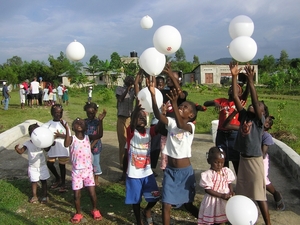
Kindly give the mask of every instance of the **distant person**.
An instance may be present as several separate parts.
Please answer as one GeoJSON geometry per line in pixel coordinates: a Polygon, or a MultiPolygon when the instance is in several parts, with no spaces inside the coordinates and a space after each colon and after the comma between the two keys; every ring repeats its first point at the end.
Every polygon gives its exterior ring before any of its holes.
{"type": "Polygon", "coordinates": [[[10,97],[9,91],[7,85],[7,83],[5,82],[3,82],[2,95],[4,100],[3,101],[4,106],[4,110],[8,110],[9,104],[9,100],[11,96],[10,97]]]}
{"type": "Polygon", "coordinates": [[[98,107],[95,103],[91,102],[87,102],[84,107],[84,110],[86,113],[87,118],[85,119],[84,120],[86,124],[86,130],[85,134],[89,136],[90,143],[93,156],[93,168],[95,184],[96,186],[99,185],[99,177],[102,173],[102,171],[100,163],[100,154],[102,150],[102,144],[101,139],[103,136],[103,119],[104,119],[106,115],[106,111],[104,108],[102,113],[98,115],[97,119],[96,115],[98,111],[98,107]]]}
{"type": "Polygon", "coordinates": [[[25,92],[24,87],[21,83],[19,93],[20,97],[20,101],[21,109],[24,109],[24,107],[26,99],[26,90],[25,92]]]}
{"type": "Polygon", "coordinates": [[[193,205],[196,181],[194,172],[190,160],[192,151],[191,146],[194,138],[195,128],[193,121],[196,121],[198,111],[203,111],[202,106],[197,106],[193,103],[189,101],[185,101],[178,105],[177,103],[181,92],[180,88],[172,90],[168,95],[171,102],[173,112],[175,116],[173,117],[169,117],[160,113],[156,102],[155,91],[153,82],[151,82],[148,87],[151,94],[153,111],[156,118],[167,127],[167,140],[163,152],[168,158],[168,163],[164,171],[164,174],[162,186],[162,206],[163,224],[170,224],[170,214],[172,205],[179,207],[182,205],[196,218],[198,217],[198,208],[193,205]]]}
{"type": "Polygon", "coordinates": [[[57,90],[53,84],[52,88],[53,98],[52,105],[55,104],[56,104],[57,100],[57,90]]]}
{"type": "Polygon", "coordinates": [[[43,98],[44,106],[49,106],[49,84],[48,82],[43,90],[43,98]]]}
{"type": "Polygon", "coordinates": [[[158,187],[151,168],[150,155],[151,148],[150,147],[151,138],[156,135],[155,126],[146,129],[147,123],[147,114],[143,110],[138,103],[137,103],[135,108],[131,115],[130,125],[127,129],[127,142],[126,147],[127,151],[124,158],[127,159],[128,169],[127,167],[126,186],[126,192],[125,203],[132,205],[137,224],[142,225],[143,223],[141,217],[141,208],[140,204],[142,200],[143,195],[147,203],[146,207],[143,209],[142,214],[148,224],[153,224],[153,220],[151,214],[151,210],[155,205],[159,199],[160,195],[158,191],[158,187]]]}
{"type": "Polygon", "coordinates": [[[39,82],[38,82],[36,77],[35,76],[33,80],[30,84],[31,93],[32,97],[31,95],[32,98],[30,102],[30,105],[32,108],[33,104],[33,100],[37,101],[36,102],[36,106],[40,105],[39,104],[38,102],[39,86],[39,82]]]}
{"type": "Polygon", "coordinates": [[[124,147],[126,143],[126,137],[127,139],[126,130],[130,123],[130,117],[133,110],[133,104],[135,99],[134,84],[134,80],[133,76],[126,76],[124,80],[124,86],[119,86],[116,88],[116,92],[115,92],[117,100],[117,133],[119,145],[119,159],[120,169],[123,170],[123,161],[125,152],[124,151],[124,147]]]}
{"type": "Polygon", "coordinates": [[[237,176],[236,189],[236,194],[245,196],[257,202],[266,225],[271,225],[266,195],[266,186],[264,174],[264,167],[261,146],[263,133],[264,131],[265,115],[269,115],[267,106],[263,102],[259,101],[257,95],[253,80],[255,74],[254,67],[252,67],[248,64],[245,68],[247,79],[251,96],[251,104],[246,111],[243,106],[238,95],[237,84],[237,76],[241,69],[238,68],[238,64],[229,63],[232,76],[233,97],[239,116],[240,126],[234,147],[241,155],[239,165],[239,171],[237,176]]]}
{"type": "Polygon", "coordinates": [[[70,130],[66,122],[60,121],[66,131],[66,134],[64,140],[64,147],[70,148],[70,152],[72,165],[72,188],[74,192],[74,198],[76,213],[71,219],[71,223],[78,223],[82,220],[83,216],[81,212],[81,190],[84,186],[88,190],[90,197],[92,205],[92,209],[91,214],[95,220],[102,220],[102,216],[100,212],[97,208],[97,197],[95,189],[95,183],[93,174],[92,155],[89,137],[85,135],[86,129],[86,125],[83,119],[78,118],[73,121],[72,125],[72,129],[75,133],[72,137],[69,132],[70,130]]]}
{"type": "Polygon", "coordinates": [[[209,170],[201,173],[200,186],[204,188],[205,194],[200,206],[198,218],[198,225],[215,224],[222,224],[229,221],[227,220],[225,208],[226,209],[227,200],[234,195],[232,184],[235,178],[233,171],[227,167],[224,167],[225,157],[225,152],[220,148],[216,147],[212,147],[207,154],[207,162],[211,165],[209,170]]]}
{"type": "Polygon", "coordinates": [[[62,102],[63,94],[63,87],[61,83],[57,88],[58,102],[60,104],[64,103],[62,102]]]}
{"type": "Polygon", "coordinates": [[[92,96],[93,88],[90,86],[88,90],[88,102],[91,102],[92,100],[92,96]]]}
{"type": "MultiPolygon", "coordinates": [[[[219,98],[212,100],[206,101],[203,105],[207,107],[215,106],[218,111],[219,115],[219,120],[216,138],[215,143],[217,147],[221,147],[225,152],[226,157],[224,166],[229,168],[229,162],[231,161],[233,165],[236,174],[238,174],[239,161],[240,157],[240,153],[234,149],[234,145],[240,123],[238,119],[238,115],[234,101],[233,102],[232,85],[228,90],[228,98],[219,98]],[[224,123],[228,116],[235,111],[234,117],[226,123],[224,123]]],[[[243,91],[240,85],[236,84],[237,86],[239,99],[243,102],[243,107],[249,94],[248,84],[244,92],[243,91]]]]}
{"type": "Polygon", "coordinates": [[[62,96],[63,103],[65,103],[68,107],[69,100],[68,87],[67,89],[64,85],[63,94],[63,98],[62,96]]]}
{"type": "Polygon", "coordinates": [[[266,186],[266,190],[272,194],[275,202],[276,204],[276,209],[279,210],[285,210],[285,205],[283,201],[283,198],[280,192],[275,189],[268,176],[269,170],[269,157],[268,152],[269,146],[273,145],[274,143],[273,139],[271,135],[268,131],[272,127],[274,118],[273,116],[267,116],[264,125],[264,132],[262,138],[262,148],[263,158],[265,177],[266,186]]]}
{"type": "MultiPolygon", "coordinates": [[[[48,201],[47,184],[47,180],[50,176],[46,163],[44,154],[43,149],[37,147],[33,144],[31,140],[29,140],[24,143],[21,149],[18,143],[15,147],[15,149],[18,154],[23,154],[27,149],[28,155],[28,161],[29,165],[28,170],[28,174],[31,182],[32,192],[32,196],[29,201],[31,203],[35,203],[39,202],[39,199],[37,194],[38,182],[41,181],[42,187],[42,197],[40,200],[41,203],[47,203],[48,201]]],[[[39,127],[39,125],[37,124],[31,124],[28,128],[29,137],[35,129],[39,127]]]]}
{"type": "Polygon", "coordinates": [[[43,90],[42,86],[39,86],[39,88],[38,101],[40,106],[43,106],[43,90]]]}
{"type": "MultiPolygon", "coordinates": [[[[69,161],[69,148],[64,146],[64,139],[67,134],[66,129],[62,126],[61,122],[63,114],[63,109],[60,104],[56,104],[51,106],[51,110],[52,120],[48,121],[48,122],[43,124],[43,127],[50,129],[53,133],[54,137],[55,137],[53,145],[49,147],[48,154],[47,165],[52,174],[55,176],[55,180],[51,187],[53,189],[58,189],[58,191],[62,193],[67,191],[66,184],[66,165],[69,161]],[[59,163],[60,175],[58,173],[54,164],[57,159],[59,163]]],[[[70,134],[69,130],[68,134],[70,134]]]]}

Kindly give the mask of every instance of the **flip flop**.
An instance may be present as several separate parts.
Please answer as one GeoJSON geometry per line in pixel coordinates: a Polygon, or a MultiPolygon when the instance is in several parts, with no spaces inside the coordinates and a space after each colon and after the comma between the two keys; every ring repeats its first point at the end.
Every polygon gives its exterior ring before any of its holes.
{"type": "Polygon", "coordinates": [[[49,200],[48,197],[43,197],[41,200],[41,204],[46,204],[48,201],[49,200]]]}
{"type": "Polygon", "coordinates": [[[38,198],[37,197],[33,197],[28,201],[31,203],[38,203],[38,198]]]}
{"type": "Polygon", "coordinates": [[[61,186],[58,191],[61,193],[64,193],[68,191],[64,186],[61,186]]]}
{"type": "Polygon", "coordinates": [[[72,217],[70,221],[74,224],[76,224],[80,223],[80,222],[83,217],[83,215],[81,214],[75,214],[73,217],[73,219],[72,217]]]}
{"type": "Polygon", "coordinates": [[[93,215],[94,220],[102,220],[102,216],[99,210],[95,210],[91,211],[91,213],[92,217],[93,215]]]}
{"type": "Polygon", "coordinates": [[[56,181],[58,182],[54,182],[51,186],[51,189],[55,189],[59,187],[60,183],[60,181],[56,181]]]}
{"type": "Polygon", "coordinates": [[[285,209],[285,204],[284,204],[282,195],[279,193],[279,194],[281,198],[279,201],[276,201],[276,209],[279,211],[284,211],[285,209]]]}
{"type": "Polygon", "coordinates": [[[154,225],[153,220],[153,218],[151,217],[147,217],[145,212],[143,209],[142,214],[148,225],[154,225]]]}

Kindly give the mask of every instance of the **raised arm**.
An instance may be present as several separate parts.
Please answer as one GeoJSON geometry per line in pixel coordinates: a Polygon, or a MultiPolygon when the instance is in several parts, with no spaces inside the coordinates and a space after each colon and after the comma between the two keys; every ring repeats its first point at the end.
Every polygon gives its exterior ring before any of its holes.
{"type": "Polygon", "coordinates": [[[241,103],[238,95],[237,84],[237,78],[238,74],[241,70],[241,67],[239,70],[238,66],[238,62],[237,64],[233,64],[231,61],[229,65],[232,76],[232,85],[233,95],[233,99],[235,103],[235,105],[238,111],[240,111],[244,108],[243,107],[241,103]]]}
{"type": "MultiPolygon", "coordinates": [[[[168,124],[168,120],[166,116],[161,113],[158,108],[155,95],[155,84],[153,80],[150,81],[149,77],[148,79],[147,77],[146,81],[148,88],[149,89],[152,100],[152,107],[154,115],[160,122],[164,124],[168,124]]],[[[152,79],[155,79],[153,76],[152,79]]]]}
{"type": "Polygon", "coordinates": [[[23,154],[27,149],[27,147],[25,146],[21,146],[23,147],[19,148],[19,144],[18,143],[15,147],[15,151],[19,154],[23,154]]]}
{"type": "Polygon", "coordinates": [[[254,66],[252,67],[248,64],[245,68],[247,78],[248,78],[249,87],[251,96],[252,105],[254,109],[254,111],[256,115],[259,119],[261,119],[263,114],[262,111],[259,106],[259,103],[256,90],[254,86],[254,77],[255,73],[254,66]]]}
{"type": "Polygon", "coordinates": [[[163,71],[164,73],[168,73],[167,74],[172,81],[176,90],[180,89],[181,91],[179,97],[181,99],[187,98],[186,97],[185,93],[181,90],[181,87],[178,80],[174,75],[174,71],[173,73],[170,63],[167,63],[163,71]]]}
{"type": "Polygon", "coordinates": [[[135,95],[137,96],[138,93],[142,88],[143,72],[143,69],[140,68],[137,74],[135,79],[134,84],[135,95]]]}
{"type": "Polygon", "coordinates": [[[65,147],[69,147],[70,146],[72,142],[72,138],[69,133],[69,130],[67,122],[63,123],[65,122],[62,120],[60,122],[65,129],[66,130],[66,134],[64,138],[65,139],[64,141],[64,145],[65,147]]]}

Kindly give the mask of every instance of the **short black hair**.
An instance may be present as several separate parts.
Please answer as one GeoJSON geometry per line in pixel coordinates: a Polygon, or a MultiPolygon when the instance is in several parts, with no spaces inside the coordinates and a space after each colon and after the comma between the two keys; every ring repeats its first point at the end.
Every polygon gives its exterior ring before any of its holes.
{"type": "Polygon", "coordinates": [[[98,105],[96,103],[90,102],[86,102],[86,105],[84,107],[84,111],[87,111],[87,109],[92,108],[96,110],[98,109],[98,105]]]}
{"type": "Polygon", "coordinates": [[[29,136],[31,136],[31,135],[34,130],[35,129],[39,127],[40,126],[36,123],[34,124],[29,125],[28,130],[29,136]]]}

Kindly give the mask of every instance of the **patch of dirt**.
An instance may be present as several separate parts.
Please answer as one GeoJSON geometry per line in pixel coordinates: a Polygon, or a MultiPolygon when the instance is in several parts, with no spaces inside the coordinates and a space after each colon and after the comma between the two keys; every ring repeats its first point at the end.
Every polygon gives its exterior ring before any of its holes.
{"type": "Polygon", "coordinates": [[[272,132],[272,136],[277,139],[283,142],[297,141],[296,140],[298,139],[295,135],[288,131],[277,131],[273,133],[272,132]]]}

